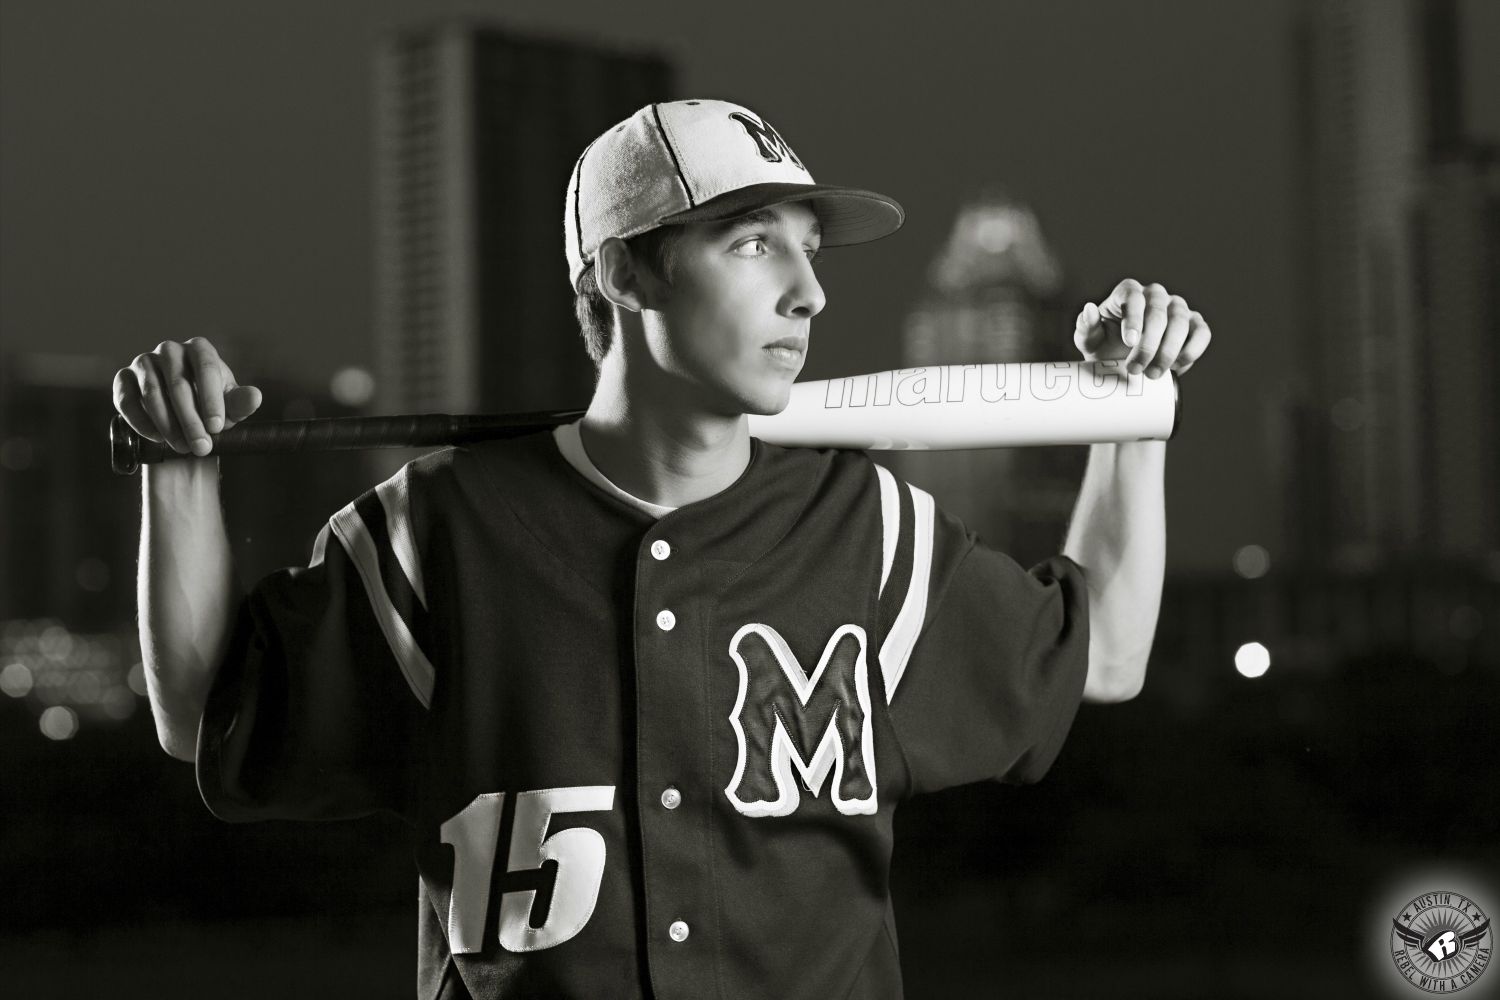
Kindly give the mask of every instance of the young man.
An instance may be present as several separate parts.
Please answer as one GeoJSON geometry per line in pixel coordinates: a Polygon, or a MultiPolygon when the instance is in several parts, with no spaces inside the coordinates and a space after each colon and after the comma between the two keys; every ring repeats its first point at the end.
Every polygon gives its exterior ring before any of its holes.
{"type": "MultiPolygon", "coordinates": [[[[745,415],[784,408],[825,297],[812,264],[822,246],[874,239],[900,227],[901,207],[874,193],[816,185],[780,134],[748,109],[714,100],[652,104],[598,138],[580,157],[566,190],[565,233],[570,275],[599,382],[585,417],[553,432],[427,455],[330,518],[307,567],[273,574],[243,597],[235,591],[208,435],[250,415],[260,403],[204,340],[163,344],[116,375],[116,405],[137,430],[194,457],[147,468],[139,598],[141,636],[160,741],[172,755],[195,761],[205,802],[224,819],[341,817],[392,809],[411,826],[421,885],[419,997],[900,997],[902,987],[887,882],[894,805],[912,793],[980,780],[1036,781],[1056,757],[1080,700],[1117,701],[1140,689],[1156,620],[1164,556],[1163,442],[1094,446],[1064,552],[1026,571],[860,453],[777,448],[749,438],[745,415]]],[[[1074,339],[1084,356],[1186,371],[1208,345],[1209,330],[1181,299],[1129,280],[1080,315],[1074,339]]]]}

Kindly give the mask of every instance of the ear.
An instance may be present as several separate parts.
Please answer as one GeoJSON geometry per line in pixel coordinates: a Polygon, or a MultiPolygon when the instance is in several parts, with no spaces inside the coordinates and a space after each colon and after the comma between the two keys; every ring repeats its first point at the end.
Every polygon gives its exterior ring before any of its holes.
{"type": "Polygon", "coordinates": [[[621,239],[612,237],[603,241],[596,254],[595,265],[597,285],[602,295],[611,303],[630,312],[640,313],[647,303],[649,277],[634,258],[628,245],[621,239]]]}

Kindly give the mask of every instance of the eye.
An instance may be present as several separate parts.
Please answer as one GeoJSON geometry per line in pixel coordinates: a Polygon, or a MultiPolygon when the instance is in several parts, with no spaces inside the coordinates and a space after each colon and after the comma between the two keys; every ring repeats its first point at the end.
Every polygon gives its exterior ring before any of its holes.
{"type": "Polygon", "coordinates": [[[815,265],[824,259],[824,255],[821,247],[814,247],[810,248],[803,248],[808,257],[809,263],[815,265]]]}
{"type": "Polygon", "coordinates": [[[737,253],[746,256],[765,256],[768,252],[767,239],[762,236],[756,236],[747,239],[736,245],[735,249],[737,253]]]}

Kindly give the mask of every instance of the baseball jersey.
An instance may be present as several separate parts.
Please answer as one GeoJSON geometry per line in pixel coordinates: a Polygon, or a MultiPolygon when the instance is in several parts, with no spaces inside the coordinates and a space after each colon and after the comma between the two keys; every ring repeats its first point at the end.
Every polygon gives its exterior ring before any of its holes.
{"type": "Polygon", "coordinates": [[[549,432],[426,455],[331,517],[307,566],[271,574],[245,599],[201,724],[197,775],[206,804],[223,819],[351,817],[389,809],[410,826],[420,882],[418,997],[896,998],[902,988],[888,882],[894,806],[912,793],[982,780],[1035,781],[1055,759],[1081,699],[1088,647],[1087,595],[1081,568],[1061,555],[1024,570],[861,452],[780,448],[753,439],[749,466],[728,490],[674,510],[646,512],[573,468],[549,432]]]}

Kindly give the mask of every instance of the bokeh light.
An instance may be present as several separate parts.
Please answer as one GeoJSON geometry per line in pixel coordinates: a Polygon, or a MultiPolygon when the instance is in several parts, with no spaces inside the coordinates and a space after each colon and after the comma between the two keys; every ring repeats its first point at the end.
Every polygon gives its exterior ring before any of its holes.
{"type": "Polygon", "coordinates": [[[63,626],[53,624],[43,629],[38,639],[39,650],[45,657],[55,660],[65,660],[72,650],[74,643],[74,638],[63,626]]]}
{"type": "Polygon", "coordinates": [[[137,661],[130,667],[127,677],[127,683],[131,691],[139,697],[147,697],[148,691],[143,664],[137,661]]]}
{"type": "Polygon", "coordinates": [[[53,706],[44,710],[39,719],[39,728],[43,735],[50,739],[58,741],[70,739],[77,733],[79,726],[78,716],[73,710],[64,706],[53,706]]]}
{"type": "Polygon", "coordinates": [[[1239,547],[1233,557],[1233,569],[1241,578],[1254,579],[1264,576],[1270,568],[1270,557],[1268,551],[1261,545],[1252,543],[1239,547]]]}
{"type": "Polygon", "coordinates": [[[1241,645],[1235,654],[1234,660],[1237,671],[1243,676],[1249,678],[1259,678],[1266,673],[1270,665],[1270,656],[1268,648],[1259,642],[1251,642],[1241,645]]]}
{"type": "Polygon", "coordinates": [[[330,393],[336,401],[345,406],[359,409],[369,403],[374,397],[376,385],[373,375],[364,368],[350,366],[342,369],[335,373],[330,382],[330,393]]]}
{"type": "Polygon", "coordinates": [[[26,664],[13,661],[0,668],[0,691],[13,698],[21,698],[30,693],[34,685],[34,678],[30,669],[26,664]]]}

